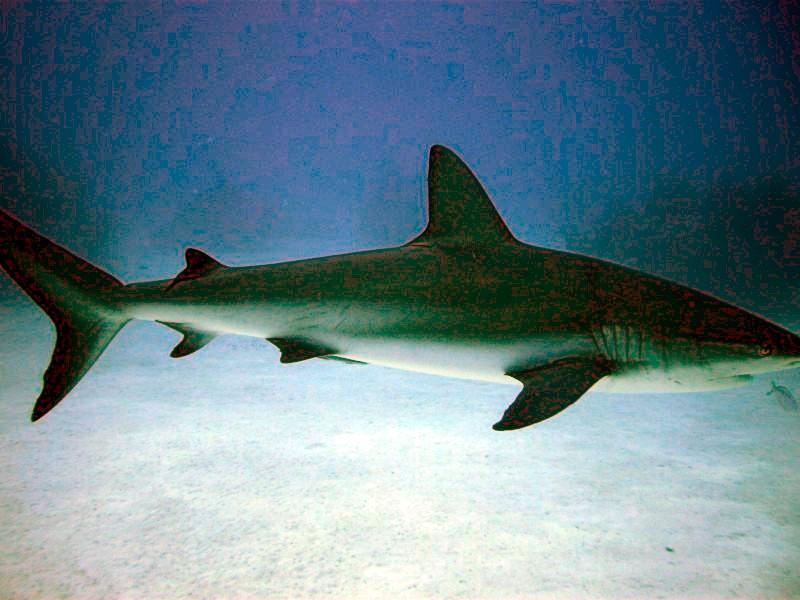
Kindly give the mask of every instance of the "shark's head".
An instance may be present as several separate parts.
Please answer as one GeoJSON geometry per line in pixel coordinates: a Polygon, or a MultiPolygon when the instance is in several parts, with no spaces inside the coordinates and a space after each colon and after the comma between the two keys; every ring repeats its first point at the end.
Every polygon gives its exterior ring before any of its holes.
{"type": "Polygon", "coordinates": [[[734,343],[729,352],[740,373],[749,374],[757,374],[778,371],[800,367],[800,338],[792,333],[763,320],[754,330],[756,337],[755,343],[741,345],[734,343]]]}
{"type": "Polygon", "coordinates": [[[789,369],[800,367],[800,337],[789,331],[769,321],[742,309],[724,303],[709,302],[704,305],[705,310],[693,319],[696,346],[702,362],[719,376],[731,376],[752,375],[789,369]]]}
{"type": "Polygon", "coordinates": [[[630,379],[633,389],[659,389],[665,391],[690,391],[734,387],[750,381],[750,376],[800,367],[800,337],[785,329],[759,316],[707,295],[681,289],[680,294],[681,302],[664,303],[648,302],[650,330],[643,332],[641,338],[626,336],[624,330],[605,332],[598,339],[614,347],[613,358],[629,356],[630,373],[622,369],[621,374],[630,379]]]}

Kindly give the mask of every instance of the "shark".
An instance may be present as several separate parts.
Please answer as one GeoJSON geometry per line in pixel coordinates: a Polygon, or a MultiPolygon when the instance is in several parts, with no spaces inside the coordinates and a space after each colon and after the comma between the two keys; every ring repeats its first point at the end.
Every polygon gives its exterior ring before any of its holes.
{"type": "Polygon", "coordinates": [[[545,421],[567,409],[590,390],[625,392],[680,392],[724,389],[748,384],[754,375],[800,367],[800,337],[778,324],[699,290],[599,258],[526,244],[513,235],[475,174],[453,150],[436,144],[429,149],[427,179],[427,223],[423,231],[397,247],[255,266],[229,266],[195,247],[185,250],[185,267],[172,279],[127,284],[41,235],[6,212],[0,211],[0,266],[49,317],[56,330],[56,343],[30,418],[35,422],[51,411],[81,380],[119,331],[133,318],[159,322],[183,335],[170,356],[188,357],[224,333],[260,337],[278,348],[282,364],[322,358],[352,364],[366,363],[420,372],[523,386],[493,429],[515,430],[545,421]]]}

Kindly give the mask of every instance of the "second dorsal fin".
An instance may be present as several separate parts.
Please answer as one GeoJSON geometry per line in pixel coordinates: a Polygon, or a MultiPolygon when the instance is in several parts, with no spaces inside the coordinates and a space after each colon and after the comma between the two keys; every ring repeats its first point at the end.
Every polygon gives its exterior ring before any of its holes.
{"type": "Polygon", "coordinates": [[[225,266],[201,250],[193,248],[187,248],[185,252],[186,267],[174,278],[167,288],[170,289],[180,282],[199,278],[225,266]]]}
{"type": "Polygon", "coordinates": [[[517,243],[481,184],[465,163],[452,151],[444,146],[434,145],[430,151],[428,170],[428,226],[411,244],[422,244],[473,246],[486,245],[496,246],[505,243],[517,243]]]}

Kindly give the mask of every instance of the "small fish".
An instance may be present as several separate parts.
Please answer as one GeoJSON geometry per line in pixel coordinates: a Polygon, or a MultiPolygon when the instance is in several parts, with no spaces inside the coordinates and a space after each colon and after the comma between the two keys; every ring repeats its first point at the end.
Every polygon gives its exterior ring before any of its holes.
{"type": "Polygon", "coordinates": [[[771,382],[772,388],[767,394],[768,395],[776,394],[776,398],[781,408],[785,411],[794,413],[798,412],[798,403],[795,397],[789,389],[782,385],[778,385],[774,380],[771,382]]]}

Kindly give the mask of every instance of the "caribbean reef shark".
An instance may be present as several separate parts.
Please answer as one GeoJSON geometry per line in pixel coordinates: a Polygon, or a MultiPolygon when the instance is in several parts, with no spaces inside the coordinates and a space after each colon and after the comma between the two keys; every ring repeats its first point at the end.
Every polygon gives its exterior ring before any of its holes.
{"type": "Polygon", "coordinates": [[[788,330],[706,293],[596,258],[528,245],[514,238],[477,178],[453,151],[438,145],[431,147],[428,166],[428,224],[422,233],[400,247],[249,267],[226,266],[198,249],[186,249],[186,267],[172,280],[126,284],[43,237],[5,213],[0,212],[0,265],[54,322],[58,339],[31,417],[34,422],[49,412],[74,388],[119,331],[131,318],[158,321],[184,335],[170,356],[183,357],[192,354],[223,333],[262,337],[279,348],[283,364],[318,358],[380,365],[455,377],[522,384],[523,388],[493,429],[514,430],[545,420],[574,403],[591,388],[619,391],[692,391],[742,386],[755,374],[800,367],[800,338],[788,330]]]}

